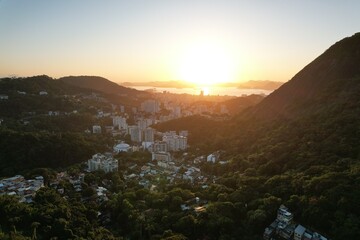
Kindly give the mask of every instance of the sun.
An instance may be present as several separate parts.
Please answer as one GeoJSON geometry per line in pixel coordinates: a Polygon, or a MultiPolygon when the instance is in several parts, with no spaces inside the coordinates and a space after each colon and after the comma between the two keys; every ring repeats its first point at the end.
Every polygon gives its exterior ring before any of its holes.
{"type": "Polygon", "coordinates": [[[183,55],[182,59],[180,63],[179,74],[182,79],[193,83],[199,86],[208,86],[224,82],[228,82],[232,80],[233,68],[233,64],[230,57],[223,48],[216,45],[210,44],[201,44],[192,47],[187,50],[183,55]]]}

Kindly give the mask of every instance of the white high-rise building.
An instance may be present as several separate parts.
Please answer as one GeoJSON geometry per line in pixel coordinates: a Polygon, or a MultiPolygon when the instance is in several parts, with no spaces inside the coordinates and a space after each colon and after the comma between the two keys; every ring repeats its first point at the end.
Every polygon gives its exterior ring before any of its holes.
{"type": "Polygon", "coordinates": [[[127,126],[126,118],[120,116],[116,116],[114,117],[113,118],[113,125],[114,127],[118,127],[120,129],[127,129],[128,125],[127,126]]]}
{"type": "Polygon", "coordinates": [[[167,143],[168,149],[170,151],[174,151],[185,150],[187,147],[187,138],[182,136],[174,135],[164,135],[163,137],[163,141],[167,143]]]}
{"type": "Polygon", "coordinates": [[[178,118],[179,117],[181,117],[181,107],[180,106],[176,106],[173,108],[173,112],[174,116],[178,118]]]}
{"type": "Polygon", "coordinates": [[[144,119],[142,119],[138,120],[138,125],[141,130],[144,130],[153,124],[153,120],[148,118],[144,119]]]}
{"type": "Polygon", "coordinates": [[[131,137],[131,141],[136,142],[141,142],[142,140],[142,133],[141,129],[138,126],[134,125],[130,125],[132,126],[128,126],[128,132],[131,137]]]}
{"type": "Polygon", "coordinates": [[[168,151],[168,147],[166,142],[162,141],[155,141],[151,148],[152,153],[153,152],[166,152],[168,151]]]}
{"type": "Polygon", "coordinates": [[[144,101],[141,105],[141,110],[148,113],[156,113],[160,111],[160,105],[158,101],[151,99],[149,100],[144,101]]]}
{"type": "Polygon", "coordinates": [[[89,171],[93,172],[91,171],[102,170],[106,172],[106,173],[116,171],[118,170],[118,160],[111,158],[113,157],[108,157],[102,154],[98,153],[94,155],[93,155],[91,159],[88,160],[88,167],[89,171]]]}
{"type": "Polygon", "coordinates": [[[152,128],[146,128],[144,131],[144,141],[147,142],[154,142],[154,138],[155,130],[152,128]]]}

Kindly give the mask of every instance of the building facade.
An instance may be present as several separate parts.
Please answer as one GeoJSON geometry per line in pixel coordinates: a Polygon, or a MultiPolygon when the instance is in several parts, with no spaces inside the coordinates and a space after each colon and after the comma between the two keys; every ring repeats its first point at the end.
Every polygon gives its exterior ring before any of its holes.
{"type": "Polygon", "coordinates": [[[102,154],[98,153],[94,155],[93,155],[91,159],[88,160],[88,170],[91,172],[99,170],[102,170],[107,173],[109,172],[113,172],[118,170],[118,160],[115,159],[110,156],[106,156],[102,154]]]}
{"type": "Polygon", "coordinates": [[[131,141],[140,143],[142,140],[142,132],[140,128],[136,125],[132,125],[128,127],[128,132],[131,138],[131,141]]]}

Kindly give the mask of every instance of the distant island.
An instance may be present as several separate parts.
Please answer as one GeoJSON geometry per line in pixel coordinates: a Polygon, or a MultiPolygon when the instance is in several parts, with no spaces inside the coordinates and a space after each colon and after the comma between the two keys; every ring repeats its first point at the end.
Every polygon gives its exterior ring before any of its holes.
{"type": "MultiPolygon", "coordinates": [[[[221,87],[236,87],[242,89],[258,89],[271,90],[275,90],[281,86],[284,82],[280,82],[267,80],[248,80],[250,81],[242,82],[232,82],[222,83],[216,84],[216,86],[221,87]]],[[[174,80],[172,81],[161,81],[139,82],[125,82],[119,84],[127,87],[144,86],[163,88],[194,88],[198,86],[196,84],[184,81],[178,81],[174,80]]]]}

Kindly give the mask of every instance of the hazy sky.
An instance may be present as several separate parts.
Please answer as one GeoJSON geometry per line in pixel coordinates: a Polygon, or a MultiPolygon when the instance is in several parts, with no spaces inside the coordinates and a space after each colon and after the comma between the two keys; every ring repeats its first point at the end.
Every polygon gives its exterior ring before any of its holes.
{"type": "MultiPolygon", "coordinates": [[[[263,80],[287,81],[296,73],[335,42],[360,30],[360,1],[356,0],[292,0],[255,0],[249,1],[203,0],[142,0],[116,1],[66,0],[60,1],[38,0],[0,0],[0,76],[16,75],[23,76],[46,74],[54,78],[70,75],[96,75],[105,77],[115,82],[134,81],[155,81],[174,80],[184,78],[181,68],[189,58],[194,58],[191,62],[207,62],[206,59],[217,59],[231,65],[231,74],[227,74],[228,81],[263,80]],[[202,53],[207,52],[203,58],[196,55],[202,53]]],[[[211,63],[198,68],[205,72],[208,66],[211,75],[211,63]]]]}

